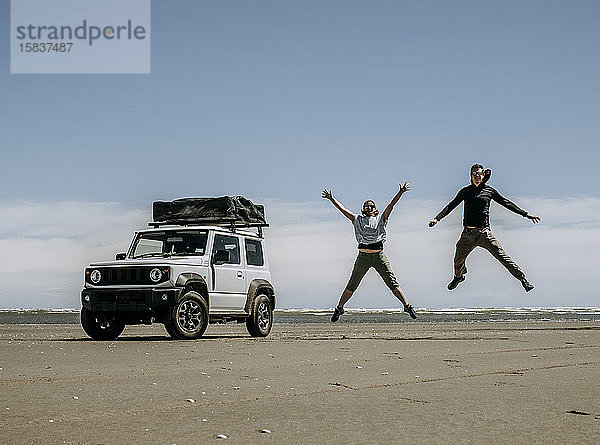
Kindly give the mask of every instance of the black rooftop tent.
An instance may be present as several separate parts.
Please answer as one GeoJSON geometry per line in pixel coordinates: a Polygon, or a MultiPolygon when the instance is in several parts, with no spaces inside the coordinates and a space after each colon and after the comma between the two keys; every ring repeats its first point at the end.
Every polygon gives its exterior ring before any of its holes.
{"type": "Polygon", "coordinates": [[[241,196],[224,196],[212,198],[184,198],[171,201],[154,201],[153,206],[153,221],[149,225],[157,227],[161,225],[171,224],[176,225],[194,225],[199,224],[229,226],[233,229],[237,227],[268,227],[265,216],[264,206],[255,204],[241,196]]]}

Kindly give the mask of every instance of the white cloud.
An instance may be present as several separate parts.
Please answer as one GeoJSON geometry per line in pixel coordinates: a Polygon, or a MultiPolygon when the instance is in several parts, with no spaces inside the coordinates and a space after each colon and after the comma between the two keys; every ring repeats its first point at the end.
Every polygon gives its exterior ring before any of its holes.
{"type": "Polygon", "coordinates": [[[79,294],[83,283],[83,267],[91,261],[114,258],[115,253],[127,250],[133,229],[146,225],[149,213],[136,209],[127,209],[116,203],[63,202],[51,203],[21,202],[0,204],[0,252],[0,307],[7,308],[20,307],[31,308],[44,307],[79,307],[79,294]]]}
{"type": "MultiPolygon", "coordinates": [[[[398,203],[389,221],[386,251],[400,284],[412,302],[420,307],[529,306],[561,306],[596,305],[599,282],[597,271],[600,261],[597,245],[600,235],[600,198],[564,199],[514,199],[520,206],[542,217],[542,224],[535,225],[495,204],[492,210],[492,229],[504,248],[526,272],[537,289],[526,294],[516,280],[484,250],[476,249],[468,259],[469,273],[465,282],[451,293],[444,288],[451,277],[453,249],[460,232],[460,209],[456,210],[434,228],[427,227],[427,222],[446,202],[414,199],[408,195],[398,203]]],[[[117,203],[68,202],[42,203],[0,203],[0,252],[0,307],[78,307],[83,268],[91,261],[110,259],[127,248],[134,230],[145,227],[150,216],[150,209],[128,209],[117,203]]],[[[325,200],[294,204],[264,200],[271,226],[266,230],[271,267],[279,298],[278,307],[333,307],[348,279],[356,253],[356,245],[351,224],[325,200]]],[[[398,303],[374,271],[370,271],[349,303],[349,307],[398,307],[398,303]]]]}

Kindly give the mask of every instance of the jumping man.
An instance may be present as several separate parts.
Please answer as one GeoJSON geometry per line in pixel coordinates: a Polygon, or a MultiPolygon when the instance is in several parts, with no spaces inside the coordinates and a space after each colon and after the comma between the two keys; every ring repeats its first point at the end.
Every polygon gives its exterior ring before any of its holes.
{"type": "Polygon", "coordinates": [[[344,312],[343,307],[353,294],[364,276],[370,268],[374,267],[391,291],[404,304],[404,309],[413,319],[418,318],[412,306],[408,304],[406,297],[399,286],[386,256],[383,251],[383,244],[386,240],[386,233],[385,228],[391,212],[403,193],[412,189],[406,181],[380,216],[373,200],[368,200],[364,202],[361,215],[353,214],[334,198],[332,192],[326,189],[322,193],[322,198],[330,200],[335,207],[347,218],[353,223],[356,238],[359,252],[355,262],[351,276],[347,285],[340,298],[338,305],[334,310],[331,321],[335,323],[344,312]]]}
{"type": "Polygon", "coordinates": [[[464,229],[456,245],[454,260],[454,277],[447,287],[450,291],[456,288],[465,278],[467,271],[465,264],[466,258],[473,249],[478,246],[487,250],[516,278],[520,281],[527,293],[535,287],[527,280],[524,273],[514,261],[508,256],[490,230],[489,217],[490,200],[493,200],[510,210],[536,223],[540,221],[539,217],[530,214],[499,194],[496,190],[485,184],[491,175],[491,169],[484,170],[482,165],[474,164],[470,170],[471,184],[461,189],[456,196],[434,219],[429,221],[429,226],[432,227],[464,201],[463,223],[464,229]]]}

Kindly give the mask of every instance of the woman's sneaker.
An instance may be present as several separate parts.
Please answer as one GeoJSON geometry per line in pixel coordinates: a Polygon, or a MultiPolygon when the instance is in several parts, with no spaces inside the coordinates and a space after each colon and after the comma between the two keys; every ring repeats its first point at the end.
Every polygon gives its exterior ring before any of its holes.
{"type": "Polygon", "coordinates": [[[417,317],[416,313],[412,305],[406,305],[404,308],[404,312],[407,312],[410,317],[414,319],[418,318],[417,317]]]}
{"type": "Polygon", "coordinates": [[[340,316],[344,313],[344,309],[341,307],[336,307],[331,317],[331,322],[337,322],[340,316]]]}

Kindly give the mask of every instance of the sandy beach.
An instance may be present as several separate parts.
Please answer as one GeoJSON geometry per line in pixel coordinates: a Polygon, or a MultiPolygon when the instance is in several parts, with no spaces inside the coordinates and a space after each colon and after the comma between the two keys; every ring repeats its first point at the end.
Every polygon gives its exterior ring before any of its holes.
{"type": "Polygon", "coordinates": [[[211,325],[200,341],[171,341],[161,325],[128,327],[118,341],[98,342],[88,339],[78,325],[0,325],[0,442],[5,443],[142,443],[179,444],[216,442],[219,435],[228,436],[222,441],[241,443],[600,443],[600,324],[588,322],[526,322],[428,323],[418,322],[395,324],[277,324],[267,339],[250,339],[243,325],[211,325]]]}

